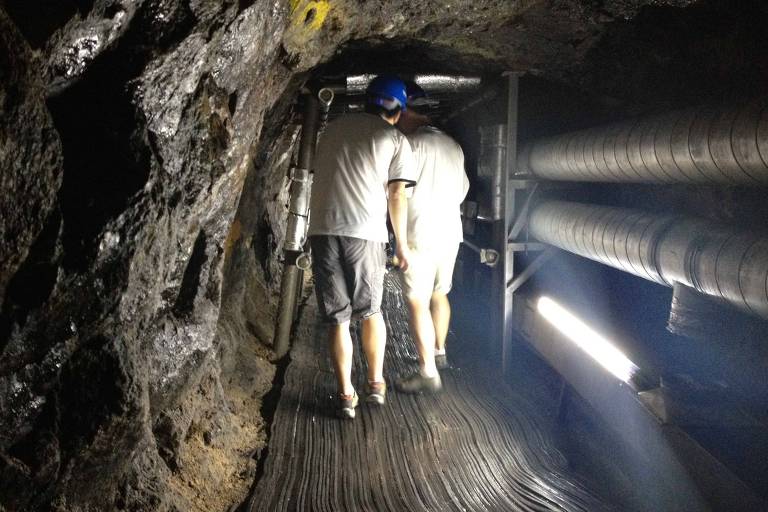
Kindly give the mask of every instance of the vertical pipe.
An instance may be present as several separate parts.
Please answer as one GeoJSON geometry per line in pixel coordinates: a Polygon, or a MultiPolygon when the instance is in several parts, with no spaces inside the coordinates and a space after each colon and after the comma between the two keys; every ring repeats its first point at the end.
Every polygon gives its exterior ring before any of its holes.
{"type": "Polygon", "coordinates": [[[494,125],[484,126],[479,127],[480,139],[480,152],[478,164],[479,192],[479,201],[480,215],[495,221],[503,220],[502,212],[502,204],[503,176],[506,163],[506,124],[498,124],[494,125]]]}
{"type": "Polygon", "coordinates": [[[277,357],[281,358],[288,352],[290,337],[296,301],[296,292],[300,278],[301,271],[295,264],[295,255],[292,262],[289,258],[288,250],[286,253],[286,257],[282,276],[280,298],[275,336],[274,349],[277,357]]]}
{"type": "MultiPolygon", "coordinates": [[[[295,264],[300,251],[286,249],[281,285],[280,299],[273,346],[277,357],[283,357],[289,349],[290,336],[298,302],[298,298],[303,280],[303,271],[295,264]]],[[[297,168],[311,171],[316,144],[319,115],[318,101],[314,95],[308,94],[304,96],[304,109],[301,136],[297,160],[297,168]]]]}
{"type": "Polygon", "coordinates": [[[313,162],[316,145],[316,140],[319,116],[320,116],[318,99],[314,95],[308,94],[304,96],[304,110],[302,128],[302,134],[297,161],[298,167],[305,169],[312,169],[313,162]]]}
{"type": "Polygon", "coordinates": [[[331,105],[335,97],[335,95],[332,89],[326,87],[319,91],[317,96],[320,102],[321,116],[318,130],[321,134],[323,132],[327,124],[331,105]]]}

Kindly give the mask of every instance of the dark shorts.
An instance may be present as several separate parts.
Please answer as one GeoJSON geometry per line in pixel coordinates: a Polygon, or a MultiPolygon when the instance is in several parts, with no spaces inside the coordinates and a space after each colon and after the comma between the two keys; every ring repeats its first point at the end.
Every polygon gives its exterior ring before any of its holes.
{"type": "Polygon", "coordinates": [[[358,318],[366,318],[380,311],[382,298],[386,259],[384,243],[343,236],[317,235],[309,237],[313,255],[313,269],[317,299],[322,321],[328,324],[338,324],[358,318]]]}

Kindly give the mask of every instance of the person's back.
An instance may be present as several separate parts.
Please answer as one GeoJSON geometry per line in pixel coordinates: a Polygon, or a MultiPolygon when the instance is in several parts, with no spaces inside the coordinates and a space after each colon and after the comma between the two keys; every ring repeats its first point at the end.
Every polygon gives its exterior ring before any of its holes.
{"type": "Polygon", "coordinates": [[[460,146],[448,135],[433,127],[422,127],[408,137],[416,162],[418,186],[414,188],[413,194],[408,203],[408,240],[412,246],[420,248],[447,247],[458,245],[463,238],[460,214],[460,205],[468,191],[469,183],[464,167],[464,155],[460,146]]]}
{"type": "Polygon", "coordinates": [[[398,244],[397,253],[403,269],[408,269],[406,185],[415,183],[415,167],[410,146],[405,136],[394,127],[407,105],[405,85],[398,77],[380,76],[372,80],[366,91],[366,114],[345,115],[328,125],[319,143],[316,158],[308,235],[313,255],[312,264],[320,320],[327,325],[330,354],[338,385],[337,412],[343,418],[354,419],[358,400],[351,376],[354,349],[350,333],[350,321],[361,319],[362,334],[361,339],[367,365],[367,381],[365,385],[365,401],[374,405],[383,405],[386,400],[386,384],[383,373],[386,338],[386,327],[380,310],[386,261],[385,246],[387,240],[386,217],[388,212],[398,244]]]}
{"type": "Polygon", "coordinates": [[[419,370],[397,382],[400,391],[411,393],[440,391],[442,384],[438,370],[448,366],[445,351],[445,344],[450,318],[450,305],[447,295],[452,285],[452,276],[459,245],[463,238],[460,214],[460,205],[469,189],[469,182],[464,169],[464,156],[460,146],[450,137],[436,128],[425,126],[429,119],[425,115],[410,111],[401,120],[401,129],[408,134],[416,163],[417,184],[408,203],[408,242],[411,249],[411,264],[403,275],[403,285],[410,311],[411,327],[419,355],[419,370]]]}
{"type": "Polygon", "coordinates": [[[344,116],[329,123],[319,142],[316,159],[311,204],[312,217],[308,235],[331,235],[346,236],[386,243],[388,239],[385,221],[387,209],[386,191],[389,183],[407,175],[410,182],[410,149],[402,134],[397,129],[377,115],[363,113],[344,116]]]}

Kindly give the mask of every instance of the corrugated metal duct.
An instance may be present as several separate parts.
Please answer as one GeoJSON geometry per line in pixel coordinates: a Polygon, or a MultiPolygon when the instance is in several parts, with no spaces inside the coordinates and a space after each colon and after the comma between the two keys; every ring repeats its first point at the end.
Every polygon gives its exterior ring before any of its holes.
{"type": "Polygon", "coordinates": [[[724,299],[743,310],[768,319],[768,239],[704,220],[684,216],[650,214],[638,210],[588,205],[561,201],[546,201],[536,206],[530,214],[529,223],[530,233],[539,240],[565,250],[667,286],[680,283],[706,294],[724,299]]]}
{"type": "Polygon", "coordinates": [[[518,159],[518,172],[531,174],[542,179],[566,181],[751,185],[768,185],[768,97],[738,107],[714,107],[708,106],[674,112],[664,115],[638,119],[538,140],[524,147],[518,159]]]}

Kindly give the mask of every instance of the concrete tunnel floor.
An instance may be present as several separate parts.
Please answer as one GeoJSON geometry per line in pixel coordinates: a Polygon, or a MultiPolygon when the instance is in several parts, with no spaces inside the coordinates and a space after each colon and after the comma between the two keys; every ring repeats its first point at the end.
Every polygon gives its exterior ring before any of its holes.
{"type": "MultiPolygon", "coordinates": [[[[388,334],[384,373],[390,387],[387,404],[381,409],[361,402],[355,421],[336,419],[331,398],[336,386],[322,328],[315,323],[314,315],[306,313],[295,340],[273,422],[263,471],[244,509],[250,511],[322,510],[327,511],[449,511],[590,511],[615,510],[592,479],[573,471],[562,453],[556,448],[543,405],[509,386],[489,361],[482,361],[470,343],[449,334],[448,345],[452,368],[443,372],[444,391],[436,395],[404,395],[393,390],[396,378],[411,372],[416,365],[416,352],[408,330],[407,310],[402,297],[400,282],[391,271],[385,281],[384,314],[388,334]]],[[[365,372],[357,333],[353,332],[355,355],[353,375],[357,389],[362,389],[365,372]]]]}

